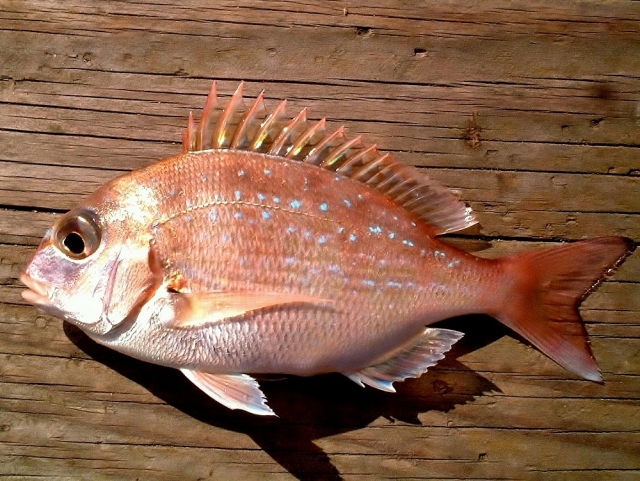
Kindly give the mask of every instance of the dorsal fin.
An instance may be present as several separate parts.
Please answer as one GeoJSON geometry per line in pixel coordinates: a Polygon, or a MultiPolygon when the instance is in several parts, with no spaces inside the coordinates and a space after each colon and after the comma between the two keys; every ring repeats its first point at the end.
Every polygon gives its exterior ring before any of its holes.
{"type": "Polygon", "coordinates": [[[214,81],[197,128],[191,114],[188,127],[183,136],[183,147],[185,152],[190,152],[214,149],[227,149],[259,152],[312,164],[358,181],[370,186],[429,223],[437,234],[459,231],[478,223],[470,209],[450,191],[414,167],[399,162],[390,154],[380,153],[375,145],[366,146],[359,135],[349,141],[344,134],[344,125],[331,132],[326,131],[326,120],[308,121],[306,108],[292,119],[285,114],[286,100],[279,104],[272,114],[267,113],[262,92],[248,108],[243,99],[244,82],[241,83],[223,110],[218,107],[217,86],[214,81]]]}

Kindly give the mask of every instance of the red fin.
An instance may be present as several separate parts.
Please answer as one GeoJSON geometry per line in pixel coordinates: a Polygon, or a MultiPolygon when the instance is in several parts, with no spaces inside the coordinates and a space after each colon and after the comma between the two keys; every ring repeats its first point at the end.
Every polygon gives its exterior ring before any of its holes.
{"type": "Polygon", "coordinates": [[[470,209],[449,190],[415,168],[400,162],[391,155],[380,153],[375,146],[366,146],[359,136],[350,140],[346,138],[344,125],[331,132],[327,131],[324,119],[314,123],[307,121],[307,109],[303,110],[292,119],[286,120],[284,101],[277,107],[272,115],[267,114],[263,94],[259,95],[251,107],[247,108],[243,99],[244,83],[240,85],[223,110],[216,110],[217,100],[216,86],[214,82],[197,129],[191,117],[183,141],[184,151],[196,151],[227,148],[265,153],[314,165],[365,184],[379,192],[430,224],[435,235],[463,230],[478,223],[470,209]]]}
{"type": "Polygon", "coordinates": [[[263,293],[257,292],[217,292],[187,293],[169,292],[168,297],[172,306],[173,318],[169,324],[174,328],[195,328],[208,324],[238,320],[242,319],[247,313],[264,309],[294,304],[306,304],[318,306],[325,305],[329,306],[333,303],[329,300],[301,294],[263,293]]]}
{"type": "Polygon", "coordinates": [[[515,256],[504,261],[510,274],[514,280],[513,289],[506,297],[506,304],[494,316],[524,337],[561,366],[586,379],[598,382],[603,381],[597,365],[592,354],[585,329],[578,308],[583,299],[636,248],[633,240],[621,237],[607,237],[587,240],[515,256]]]}
{"type": "Polygon", "coordinates": [[[187,369],[180,369],[185,376],[210,397],[231,409],[240,409],[258,415],[276,415],[266,403],[266,399],[255,379],[245,374],[213,374],[187,369]]]}
{"type": "Polygon", "coordinates": [[[367,385],[388,392],[396,392],[392,382],[403,381],[410,377],[416,378],[427,372],[428,368],[435,365],[438,361],[444,358],[446,352],[450,350],[453,344],[462,338],[463,334],[457,331],[437,328],[425,328],[406,344],[390,354],[384,361],[353,373],[346,373],[346,376],[361,386],[367,385]]]}

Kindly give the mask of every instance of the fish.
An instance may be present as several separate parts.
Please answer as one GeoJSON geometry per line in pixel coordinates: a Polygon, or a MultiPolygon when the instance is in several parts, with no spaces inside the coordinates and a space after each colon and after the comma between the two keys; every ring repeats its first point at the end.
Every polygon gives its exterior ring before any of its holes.
{"type": "Polygon", "coordinates": [[[191,112],[183,139],[183,152],[111,180],[54,222],[21,276],[25,301],[82,329],[93,341],[140,360],[178,369],[200,389],[222,405],[258,415],[274,415],[256,379],[261,375],[309,376],[337,371],[358,384],[394,393],[394,383],[420,376],[442,359],[464,333],[432,325],[447,318],[483,313],[498,319],[562,367],[588,381],[603,382],[578,309],[580,304],[635,248],[633,240],[623,237],[594,238],[495,259],[480,258],[442,241],[442,235],[470,228],[478,223],[476,216],[454,193],[425,174],[364,142],[361,136],[347,138],[344,126],[330,131],[326,119],[309,121],[306,108],[293,117],[286,115],[286,99],[268,112],[263,91],[251,102],[245,102],[243,82],[224,105],[219,99],[214,81],[198,123],[191,112]]]}

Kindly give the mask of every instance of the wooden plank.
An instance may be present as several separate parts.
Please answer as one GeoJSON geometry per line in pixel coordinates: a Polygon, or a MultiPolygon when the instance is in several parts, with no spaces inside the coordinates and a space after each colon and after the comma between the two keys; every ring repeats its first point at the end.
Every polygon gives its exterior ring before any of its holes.
{"type": "Polygon", "coordinates": [[[640,241],[640,4],[634,2],[465,1],[420,5],[395,0],[297,3],[273,1],[205,2],[201,0],[134,2],[0,0],[0,406],[0,476],[9,479],[348,479],[610,479],[631,480],[640,476],[640,257],[637,252],[580,307],[606,382],[601,385],[578,380],[494,321],[478,316],[444,322],[467,333],[445,360],[420,379],[400,384],[396,396],[362,388],[337,375],[264,383],[264,390],[280,418],[267,420],[229,410],[209,400],[176,371],[142,363],[96,345],[76,329],[27,306],[20,296],[19,273],[53,220],[109,179],[177,152],[187,113],[200,109],[212,79],[219,79],[221,95],[227,99],[242,78],[250,97],[265,88],[269,106],[289,97],[291,112],[309,106],[312,118],[328,117],[334,127],[344,122],[350,134],[364,137],[451,187],[477,212],[484,230],[451,240],[489,258],[593,236],[624,235],[640,241]]]}

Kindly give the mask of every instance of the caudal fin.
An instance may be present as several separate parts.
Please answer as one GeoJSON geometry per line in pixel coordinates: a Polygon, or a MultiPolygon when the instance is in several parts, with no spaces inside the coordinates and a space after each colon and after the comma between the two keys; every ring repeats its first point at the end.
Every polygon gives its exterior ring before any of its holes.
{"type": "Polygon", "coordinates": [[[517,332],[560,365],[586,379],[599,382],[602,378],[588,342],[587,334],[578,309],[583,299],[635,249],[634,241],[623,237],[606,237],[587,240],[518,255],[503,260],[508,275],[513,279],[513,289],[506,297],[506,302],[494,316],[517,332]]]}

